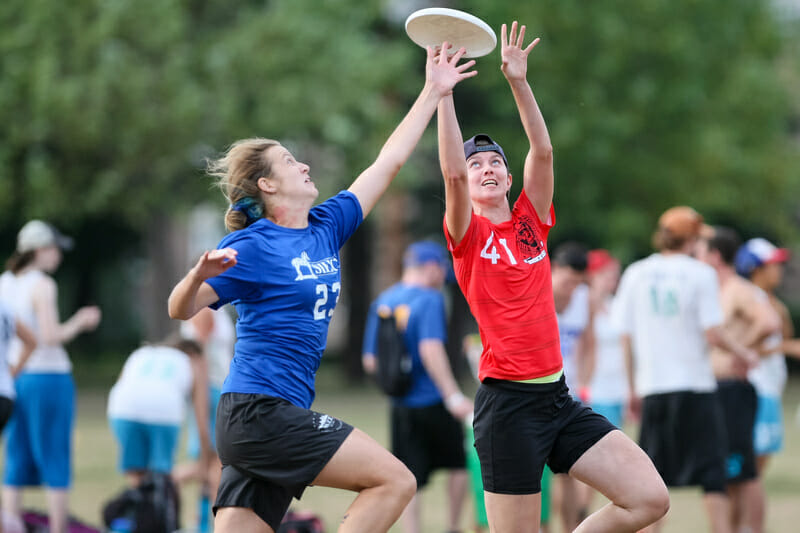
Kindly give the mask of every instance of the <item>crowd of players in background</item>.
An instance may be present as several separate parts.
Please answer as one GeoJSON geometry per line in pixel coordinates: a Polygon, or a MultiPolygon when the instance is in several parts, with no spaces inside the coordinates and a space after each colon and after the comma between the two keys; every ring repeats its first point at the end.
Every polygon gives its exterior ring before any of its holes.
{"type": "MultiPolygon", "coordinates": [[[[610,252],[568,241],[552,250],[553,287],[566,373],[572,394],[620,427],[641,426],[640,442],[670,486],[701,486],[714,531],[764,531],[766,501],[762,480],[770,457],[783,448],[783,391],[788,377],[785,356],[800,357],[800,349],[787,308],[776,295],[790,253],[759,237],[741,243],[732,228],[704,226],[701,216],[686,206],[668,210],[660,219],[655,239],[656,253],[628,267],[623,275],[620,263],[610,252]]],[[[97,326],[100,316],[97,308],[84,308],[63,323],[58,319],[52,274],[71,241],[41,221],[31,221],[19,233],[16,251],[0,281],[0,348],[6,360],[0,367],[0,413],[7,438],[3,498],[4,519],[21,514],[21,488],[41,484],[47,488],[50,518],[55,525],[66,521],[74,393],[63,343],[97,326]]],[[[140,348],[128,358],[108,400],[109,424],[120,446],[119,467],[135,486],[147,472],[173,472],[175,481],[201,480],[200,531],[209,531],[208,512],[219,481],[220,464],[213,447],[213,417],[236,339],[230,313],[207,309],[182,327],[183,340],[140,348]],[[181,424],[190,419],[189,455],[197,462],[174,466],[181,424]],[[192,399],[194,417],[185,416],[186,398],[192,399]]],[[[392,399],[391,428],[393,450],[414,472],[421,491],[434,469],[450,469],[448,526],[459,531],[467,488],[467,464],[471,464],[477,527],[487,527],[476,461],[468,461],[473,451],[469,437],[472,402],[464,396],[447,362],[445,306],[441,290],[451,268],[445,248],[429,240],[409,246],[402,282],[376,301],[411,303],[416,384],[405,396],[392,399]]],[[[550,511],[559,518],[561,531],[573,530],[589,510],[595,493],[572,477],[543,475],[542,530],[551,528],[550,511]]],[[[415,498],[403,517],[404,531],[420,532],[420,501],[415,498]]],[[[365,347],[365,369],[374,371],[374,330],[369,315],[365,347]]],[[[469,335],[463,349],[474,369],[481,350],[479,335],[469,335]]]]}

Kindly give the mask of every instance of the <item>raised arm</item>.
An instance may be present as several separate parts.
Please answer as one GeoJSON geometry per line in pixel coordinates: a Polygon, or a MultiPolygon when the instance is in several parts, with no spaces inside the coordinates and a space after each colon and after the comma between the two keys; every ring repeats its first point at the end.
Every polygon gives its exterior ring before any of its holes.
{"type": "Polygon", "coordinates": [[[448,232],[455,243],[459,243],[466,233],[471,219],[472,212],[462,135],[457,119],[452,93],[440,99],[437,115],[438,143],[440,165],[445,185],[445,218],[448,232]]]}
{"type": "MultiPolygon", "coordinates": [[[[475,62],[471,60],[461,65],[457,64],[465,52],[463,48],[450,57],[446,54],[440,54],[432,48],[427,47],[426,80],[421,92],[410,110],[385,143],[374,163],[358,176],[349,189],[359,200],[364,217],[370,212],[411,154],[431,119],[442,96],[448,94],[459,81],[474,76],[478,71],[467,71],[475,62]]],[[[442,49],[446,50],[450,46],[443,42],[442,49]]]]}
{"type": "Polygon", "coordinates": [[[501,38],[502,70],[511,88],[520,116],[521,121],[529,141],[530,148],[525,161],[523,180],[523,188],[542,221],[546,222],[548,218],[553,196],[554,182],[552,147],[546,125],[527,79],[527,61],[529,53],[540,42],[538,37],[525,48],[522,48],[526,27],[522,25],[517,36],[517,22],[513,21],[510,33],[507,37],[507,26],[503,24],[501,30],[501,38]]]}
{"type": "Polygon", "coordinates": [[[171,318],[186,320],[191,318],[201,309],[218,301],[219,297],[211,286],[205,280],[225,272],[236,264],[236,250],[228,248],[204,253],[195,265],[173,289],[168,300],[168,313],[171,318]]]}

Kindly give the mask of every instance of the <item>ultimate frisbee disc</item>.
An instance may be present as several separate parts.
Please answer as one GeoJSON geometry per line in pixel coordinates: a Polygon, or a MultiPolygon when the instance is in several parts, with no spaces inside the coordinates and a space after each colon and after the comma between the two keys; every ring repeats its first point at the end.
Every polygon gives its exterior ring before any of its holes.
{"type": "Polygon", "coordinates": [[[480,57],[488,54],[496,47],[497,41],[496,35],[490,26],[480,19],[466,12],[447,8],[426,8],[414,12],[407,19],[405,25],[406,32],[412,41],[422,47],[431,46],[439,46],[445,41],[453,45],[452,51],[462,47],[466,49],[465,58],[471,58],[480,57]]]}

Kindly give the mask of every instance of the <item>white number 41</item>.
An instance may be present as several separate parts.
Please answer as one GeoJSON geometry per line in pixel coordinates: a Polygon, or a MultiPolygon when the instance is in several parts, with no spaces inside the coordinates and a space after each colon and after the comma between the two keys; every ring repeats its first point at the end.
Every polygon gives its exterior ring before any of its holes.
{"type": "MultiPolygon", "coordinates": [[[[494,233],[492,232],[487,240],[485,245],[480,254],[480,257],[492,260],[492,264],[497,264],[498,260],[501,256],[497,251],[496,247],[492,244],[494,240],[494,233]],[[491,245],[491,252],[488,251],[491,245]]],[[[507,244],[507,240],[504,238],[499,238],[498,241],[502,246],[504,248],[509,260],[512,265],[516,265],[517,262],[507,244]]]]}

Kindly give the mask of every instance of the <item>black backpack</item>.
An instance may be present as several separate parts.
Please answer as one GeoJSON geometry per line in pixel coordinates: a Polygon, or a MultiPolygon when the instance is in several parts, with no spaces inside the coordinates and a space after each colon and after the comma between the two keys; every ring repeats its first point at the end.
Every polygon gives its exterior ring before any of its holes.
{"type": "Polygon", "coordinates": [[[406,347],[404,333],[408,318],[408,306],[402,305],[393,310],[387,306],[382,305],[377,308],[378,322],[376,354],[376,380],[379,386],[388,396],[401,397],[406,395],[410,389],[412,382],[412,358],[406,347]]]}
{"type": "Polygon", "coordinates": [[[125,490],[105,504],[102,511],[104,523],[112,531],[129,531],[133,533],[170,533],[180,529],[180,508],[177,490],[169,475],[161,473],[149,473],[138,487],[125,490]]]}

